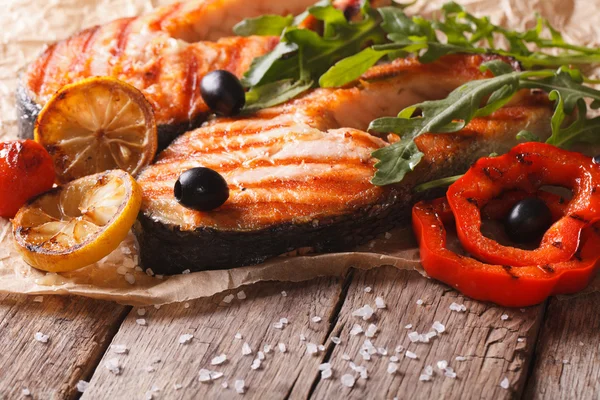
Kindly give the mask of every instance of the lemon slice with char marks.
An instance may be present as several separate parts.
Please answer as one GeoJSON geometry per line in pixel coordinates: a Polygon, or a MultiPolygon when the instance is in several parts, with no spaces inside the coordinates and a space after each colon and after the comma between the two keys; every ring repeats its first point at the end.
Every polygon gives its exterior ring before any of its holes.
{"type": "Polygon", "coordinates": [[[38,197],[21,208],[13,220],[13,233],[17,248],[27,263],[36,268],[51,272],[63,272],[75,270],[98,261],[117,248],[127,235],[136,219],[142,202],[142,191],[131,175],[121,170],[114,170],[85,177],[56,188],[38,197]]]}
{"type": "Polygon", "coordinates": [[[157,129],[152,107],[141,92],[129,84],[110,77],[92,77],[65,86],[50,99],[38,116],[34,133],[35,140],[44,146],[53,158],[58,182],[63,183],[85,176],[113,169],[122,169],[135,176],[141,169],[152,161],[157,151],[157,129]]]}

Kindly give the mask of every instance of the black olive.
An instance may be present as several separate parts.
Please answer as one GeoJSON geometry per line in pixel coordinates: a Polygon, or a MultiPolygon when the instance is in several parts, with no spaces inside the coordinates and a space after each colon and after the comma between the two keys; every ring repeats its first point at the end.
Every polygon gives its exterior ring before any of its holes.
{"type": "Polygon", "coordinates": [[[223,116],[232,116],[238,114],[245,105],[245,91],[239,79],[231,73],[225,70],[217,70],[209,73],[203,77],[200,86],[201,95],[204,101],[213,112],[223,116]]]}
{"type": "Polygon", "coordinates": [[[517,243],[530,243],[540,239],[552,223],[552,216],[549,208],[543,201],[537,198],[527,198],[514,205],[506,218],[505,225],[506,232],[510,239],[517,243]]]}
{"type": "Polygon", "coordinates": [[[229,198],[229,189],[226,181],[219,173],[209,168],[198,167],[187,170],[180,175],[174,187],[174,195],[178,202],[185,207],[201,211],[207,211],[212,210],[222,205],[229,198]]]}
{"type": "Polygon", "coordinates": [[[600,155],[597,155],[592,158],[594,159],[592,159],[594,164],[600,164],[600,155]]]}

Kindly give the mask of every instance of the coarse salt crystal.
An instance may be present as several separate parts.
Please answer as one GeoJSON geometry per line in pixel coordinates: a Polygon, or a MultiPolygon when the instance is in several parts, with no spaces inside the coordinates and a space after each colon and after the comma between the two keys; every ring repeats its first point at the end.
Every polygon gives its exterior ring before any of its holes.
{"type": "Polygon", "coordinates": [[[312,321],[316,323],[320,322],[322,319],[322,318],[318,316],[315,316],[311,318],[312,321]]]}
{"type": "Polygon", "coordinates": [[[288,319],[284,317],[285,318],[281,318],[280,321],[283,325],[284,323],[284,325],[289,323],[288,319]]]}
{"type": "Polygon", "coordinates": [[[145,368],[146,372],[151,373],[156,371],[156,368],[152,366],[148,366],[145,368]]]}
{"type": "Polygon", "coordinates": [[[266,343],[263,347],[263,350],[265,354],[268,354],[271,350],[271,346],[267,344],[266,343]]]}
{"type": "Polygon", "coordinates": [[[184,308],[188,309],[190,306],[190,304],[189,303],[185,303],[184,306],[184,308]]]}
{"type": "Polygon", "coordinates": [[[317,346],[319,351],[325,351],[325,346],[321,344],[317,346]]]}
{"type": "Polygon", "coordinates": [[[422,374],[419,376],[419,380],[422,381],[429,381],[431,380],[431,376],[426,374],[422,374]]]}
{"type": "Polygon", "coordinates": [[[371,359],[371,355],[365,350],[364,349],[359,352],[364,361],[369,361],[371,359]]]}
{"type": "Polygon", "coordinates": [[[327,379],[331,378],[332,374],[332,370],[331,369],[321,370],[321,379],[327,379]]]}
{"type": "Polygon", "coordinates": [[[517,342],[519,342],[520,343],[525,341],[525,339],[523,338],[519,338],[521,337],[517,338],[517,342]]]}
{"type": "Polygon", "coordinates": [[[351,359],[349,355],[345,353],[340,357],[344,360],[349,361],[351,359]]]}
{"type": "Polygon", "coordinates": [[[344,374],[341,378],[341,383],[345,386],[349,387],[353,387],[355,383],[355,379],[352,375],[348,374],[344,374]]]}
{"type": "Polygon", "coordinates": [[[245,392],[245,384],[244,380],[236,380],[234,386],[237,393],[242,394],[245,392]]]}
{"type": "Polygon", "coordinates": [[[174,390],[179,390],[184,387],[182,386],[184,385],[177,383],[175,383],[173,386],[174,390]]]}
{"type": "Polygon", "coordinates": [[[146,309],[144,308],[141,308],[137,309],[137,312],[138,316],[144,316],[146,313],[146,309]]]}
{"type": "Polygon", "coordinates": [[[341,339],[338,337],[335,336],[331,337],[332,344],[333,343],[337,345],[341,343],[341,339]]]}
{"type": "Polygon", "coordinates": [[[405,324],[405,329],[412,329],[413,327],[413,325],[411,324],[407,324],[406,326],[405,324]]]}
{"type": "Polygon", "coordinates": [[[223,303],[227,303],[227,304],[231,303],[235,296],[233,294],[229,294],[225,296],[222,301],[223,303]]]}
{"type": "Polygon", "coordinates": [[[255,359],[254,359],[251,365],[251,369],[254,370],[256,370],[260,368],[261,366],[261,360],[257,358],[255,359]]]}
{"type": "Polygon", "coordinates": [[[455,379],[457,376],[457,375],[453,369],[449,367],[445,369],[444,375],[449,378],[455,379]]]}
{"type": "Polygon", "coordinates": [[[398,365],[394,363],[391,362],[388,364],[387,371],[390,374],[394,374],[396,373],[398,369],[398,365]]]}
{"type": "Polygon", "coordinates": [[[368,305],[364,305],[364,306],[352,312],[352,316],[359,317],[360,317],[364,320],[369,320],[372,316],[374,312],[373,308],[372,307],[368,305]]]}
{"type": "Polygon", "coordinates": [[[404,351],[404,347],[401,345],[399,345],[395,348],[395,352],[398,353],[402,353],[404,351]]]}
{"type": "Polygon", "coordinates": [[[398,357],[394,355],[395,356],[391,356],[390,358],[390,362],[399,362],[399,358],[398,357]]]}
{"type": "Polygon", "coordinates": [[[310,342],[306,344],[306,352],[309,354],[314,355],[318,353],[318,348],[316,344],[310,342]]]}
{"type": "Polygon", "coordinates": [[[136,323],[139,325],[143,326],[147,326],[145,325],[147,324],[145,319],[141,318],[140,319],[136,319],[136,323]]]}
{"type": "Polygon", "coordinates": [[[85,392],[89,385],[89,382],[83,380],[79,380],[76,385],[76,388],[78,392],[83,393],[85,392]]]}
{"type": "Polygon", "coordinates": [[[405,356],[412,359],[416,359],[419,357],[416,354],[410,351],[406,351],[405,356]]]}
{"type": "Polygon", "coordinates": [[[463,304],[458,304],[454,302],[449,306],[449,309],[452,311],[461,312],[465,312],[466,310],[466,306],[463,304]]]}
{"type": "Polygon", "coordinates": [[[445,326],[438,321],[435,321],[433,325],[432,324],[432,329],[433,329],[439,333],[443,333],[445,330],[445,326]]]}
{"type": "Polygon", "coordinates": [[[323,363],[319,365],[318,368],[321,371],[328,369],[331,369],[331,364],[329,363],[323,363]]]}
{"type": "Polygon", "coordinates": [[[42,303],[43,301],[43,296],[36,296],[33,298],[33,302],[35,302],[42,303]]]}
{"type": "Polygon", "coordinates": [[[442,360],[437,362],[437,367],[441,370],[445,370],[448,366],[448,362],[446,360],[442,360]]]}
{"type": "Polygon", "coordinates": [[[435,331],[431,331],[426,334],[425,335],[425,336],[427,340],[428,341],[434,337],[437,336],[437,332],[435,331]]]}
{"type": "Polygon", "coordinates": [[[306,338],[304,334],[300,334],[299,337],[300,341],[306,341],[306,338]]]}
{"type": "Polygon", "coordinates": [[[376,302],[376,308],[381,309],[385,309],[386,307],[386,305],[384,299],[381,297],[376,297],[375,304],[376,302]]]}
{"type": "Polygon", "coordinates": [[[161,305],[157,304],[155,304],[154,307],[157,311],[158,310],[161,308],[161,305]]]}
{"type": "Polygon", "coordinates": [[[211,381],[211,372],[207,369],[200,369],[199,374],[199,378],[197,379],[201,382],[207,382],[211,381]]]}
{"type": "Polygon", "coordinates": [[[278,346],[279,350],[281,353],[285,353],[287,350],[286,345],[283,343],[279,343],[278,346]]]}
{"type": "Polygon", "coordinates": [[[183,271],[182,270],[181,274],[189,274],[191,273],[190,269],[187,269],[183,271]]]}
{"type": "Polygon", "coordinates": [[[284,325],[282,322],[278,321],[272,324],[273,328],[278,329],[283,329],[284,325]]]}
{"type": "Polygon", "coordinates": [[[357,324],[354,324],[350,331],[350,335],[355,336],[363,332],[363,330],[361,326],[357,324]]]}
{"type": "Polygon", "coordinates": [[[368,286],[364,288],[364,292],[368,293],[372,292],[372,288],[369,286],[368,286]]]}
{"type": "Polygon", "coordinates": [[[243,300],[247,298],[247,297],[244,291],[242,290],[237,293],[237,297],[239,300],[243,300]]]}
{"type": "Polygon", "coordinates": [[[408,336],[409,340],[414,343],[415,342],[419,341],[419,336],[418,332],[414,331],[410,332],[409,331],[408,336]]]}
{"type": "Polygon", "coordinates": [[[178,340],[180,344],[186,344],[190,342],[193,339],[194,335],[190,334],[182,334],[181,336],[180,334],[179,340],[178,340]]]}
{"type": "Polygon", "coordinates": [[[463,356],[458,356],[454,359],[457,361],[463,361],[467,360],[467,358],[463,356]]]}
{"type": "Polygon", "coordinates": [[[44,334],[41,332],[36,332],[34,335],[34,339],[39,342],[43,343],[47,343],[49,339],[49,336],[44,334]]]}
{"type": "Polygon", "coordinates": [[[135,277],[130,273],[126,273],[124,277],[127,282],[132,285],[135,284],[135,277]]]}
{"type": "Polygon", "coordinates": [[[252,351],[250,345],[246,342],[244,342],[242,346],[242,355],[244,355],[244,356],[252,354],[252,351]]]}
{"type": "Polygon", "coordinates": [[[150,276],[154,276],[154,273],[152,269],[148,268],[145,271],[146,274],[150,276]]]}
{"type": "Polygon", "coordinates": [[[424,303],[422,299],[418,299],[416,302],[416,304],[420,306],[420,305],[424,305],[422,304],[424,303]]]}
{"type": "Polygon", "coordinates": [[[113,359],[108,359],[104,364],[105,368],[106,368],[112,373],[118,376],[121,372],[121,367],[118,359],[116,358],[111,358],[113,359]]]}
{"type": "Polygon", "coordinates": [[[222,388],[226,389],[228,388],[228,384],[226,381],[221,384],[222,388]]]}
{"type": "Polygon", "coordinates": [[[504,389],[508,389],[509,387],[509,382],[508,378],[505,377],[500,383],[500,387],[504,389]]]}
{"type": "Polygon", "coordinates": [[[238,340],[241,340],[242,338],[241,332],[240,334],[239,332],[235,334],[234,338],[238,340]]]}
{"type": "Polygon", "coordinates": [[[26,397],[31,396],[31,393],[29,389],[28,388],[24,388],[24,390],[23,388],[21,392],[22,394],[22,395],[26,397]]]}
{"type": "Polygon", "coordinates": [[[121,345],[117,344],[115,345],[111,345],[110,347],[113,352],[117,354],[128,354],[129,349],[125,346],[127,345],[121,345]]]}
{"type": "Polygon", "coordinates": [[[507,314],[503,314],[501,317],[501,321],[502,320],[504,321],[509,319],[509,316],[507,314]]]}
{"type": "Polygon", "coordinates": [[[263,360],[265,359],[265,355],[264,352],[260,351],[258,351],[257,356],[258,359],[262,361],[263,360]]]}
{"type": "Polygon", "coordinates": [[[365,335],[367,337],[374,337],[377,332],[378,329],[376,325],[372,324],[370,324],[367,328],[365,335]]]}
{"type": "Polygon", "coordinates": [[[383,348],[384,347],[379,347],[377,350],[377,352],[381,355],[386,356],[388,353],[387,349],[383,348]]]}
{"type": "Polygon", "coordinates": [[[287,297],[287,292],[286,291],[282,291],[281,293],[282,297],[287,297]]]}

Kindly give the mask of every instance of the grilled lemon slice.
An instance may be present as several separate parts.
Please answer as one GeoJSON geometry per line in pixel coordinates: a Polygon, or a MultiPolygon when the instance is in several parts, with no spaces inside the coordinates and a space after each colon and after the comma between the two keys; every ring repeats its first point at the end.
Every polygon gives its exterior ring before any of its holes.
{"type": "Polygon", "coordinates": [[[135,176],[141,169],[152,161],[157,150],[157,128],[152,108],[142,93],[132,86],[114,78],[106,77],[93,77],[65,86],[52,97],[39,114],[34,133],[35,140],[47,148],[54,161],[58,182],[63,183],[85,176],[112,169],[122,169],[135,176]]]}
{"type": "Polygon", "coordinates": [[[114,170],[85,177],[56,188],[38,197],[21,208],[13,220],[13,233],[17,248],[27,263],[39,269],[51,272],[63,272],[75,270],[98,261],[117,248],[127,235],[134,222],[140,209],[142,198],[141,190],[131,175],[122,170],[114,170]]]}

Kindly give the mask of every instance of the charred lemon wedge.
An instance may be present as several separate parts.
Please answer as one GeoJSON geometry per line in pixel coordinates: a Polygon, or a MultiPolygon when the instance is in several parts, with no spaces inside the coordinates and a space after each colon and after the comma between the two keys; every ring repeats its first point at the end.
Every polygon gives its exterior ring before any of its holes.
{"type": "Polygon", "coordinates": [[[125,238],[136,219],[142,200],[142,194],[138,185],[131,175],[121,170],[112,170],[78,179],[43,194],[22,207],[13,220],[13,233],[17,248],[27,263],[36,268],[51,272],[63,272],[75,270],[98,261],[117,248],[125,238]]]}
{"type": "Polygon", "coordinates": [[[38,116],[34,133],[35,140],[44,146],[53,158],[58,182],[63,183],[85,176],[113,169],[122,169],[135,176],[141,169],[152,161],[157,150],[157,129],[152,107],[141,92],[132,86],[114,78],[106,77],[92,77],[65,86],[50,99],[38,116]]]}

